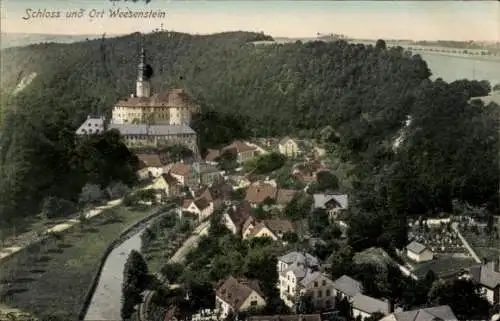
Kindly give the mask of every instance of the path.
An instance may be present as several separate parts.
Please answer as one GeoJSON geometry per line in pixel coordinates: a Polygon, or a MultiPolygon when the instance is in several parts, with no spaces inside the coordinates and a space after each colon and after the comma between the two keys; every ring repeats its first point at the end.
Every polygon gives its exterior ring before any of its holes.
{"type": "Polygon", "coordinates": [[[210,220],[201,224],[193,231],[192,236],[190,236],[169,260],[170,263],[181,263],[184,261],[185,257],[189,252],[192,249],[198,245],[199,240],[202,236],[207,234],[210,226],[210,220]]]}
{"type": "MultiPolygon", "coordinates": [[[[63,223],[58,224],[50,228],[48,228],[42,233],[38,234],[38,236],[32,236],[29,241],[17,245],[13,245],[5,247],[0,250],[0,261],[20,251],[26,247],[34,243],[39,242],[42,238],[44,233],[57,232],[61,232],[66,230],[75,225],[80,223],[79,218],[72,218],[63,223]]],[[[90,219],[91,218],[96,216],[102,214],[104,210],[118,206],[122,203],[122,199],[115,200],[109,201],[106,205],[100,206],[90,210],[86,213],[86,217],[90,219]]],[[[33,234],[32,232],[27,232],[26,235],[33,234]]],[[[22,234],[18,238],[23,239],[22,234]]]]}
{"type": "Polygon", "coordinates": [[[459,238],[472,257],[476,262],[477,263],[481,263],[482,261],[478,256],[467,240],[463,237],[458,228],[458,225],[455,221],[451,226],[454,231],[456,232],[459,238]]]}
{"type": "MultiPolygon", "coordinates": [[[[182,245],[170,259],[168,263],[182,263],[189,251],[198,245],[199,240],[203,235],[207,235],[210,227],[210,221],[206,221],[198,226],[192,233],[192,234],[182,245]]],[[[147,321],[147,312],[150,301],[155,291],[146,290],[144,293],[144,299],[143,303],[139,305],[139,320],[143,321],[147,321]]],[[[164,284],[167,280],[164,277],[160,277],[160,282],[164,284]]]]}
{"type": "MultiPolygon", "coordinates": [[[[43,234],[53,232],[61,232],[66,230],[75,225],[80,223],[80,220],[77,218],[72,218],[63,223],[58,224],[52,227],[47,229],[43,232],[37,235],[32,231],[24,233],[24,235],[20,235],[17,237],[20,241],[16,245],[12,245],[4,247],[0,250],[0,261],[20,251],[26,247],[39,241],[43,238],[43,234]]],[[[86,217],[89,219],[99,215],[103,213],[107,209],[115,207],[121,204],[124,198],[120,198],[115,200],[109,201],[106,205],[100,206],[90,210],[86,213],[86,217]]],[[[138,190],[148,189],[151,185],[144,186],[138,190]]]]}

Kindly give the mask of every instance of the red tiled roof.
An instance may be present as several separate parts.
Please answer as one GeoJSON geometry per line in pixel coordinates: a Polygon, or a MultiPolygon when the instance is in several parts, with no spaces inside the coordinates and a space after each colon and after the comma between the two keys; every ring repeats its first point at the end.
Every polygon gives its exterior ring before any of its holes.
{"type": "Polygon", "coordinates": [[[116,106],[122,107],[194,107],[196,104],[193,98],[186,93],[183,89],[173,89],[168,91],[153,94],[151,97],[131,97],[121,100],[117,102],[116,106]]]}
{"type": "Polygon", "coordinates": [[[276,199],[277,192],[277,188],[270,184],[257,184],[255,185],[251,185],[247,188],[245,200],[250,203],[260,204],[267,198],[276,199]]]}
{"type": "Polygon", "coordinates": [[[241,306],[250,295],[254,291],[258,293],[263,298],[262,292],[256,280],[250,280],[242,278],[237,279],[231,276],[225,280],[221,282],[216,290],[216,295],[225,302],[227,302],[233,309],[237,309],[241,307],[241,306]]]}
{"type": "Polygon", "coordinates": [[[173,165],[174,166],[170,169],[170,173],[173,174],[185,177],[189,174],[189,167],[187,164],[181,163],[177,163],[173,165]]]}
{"type": "Polygon", "coordinates": [[[161,167],[164,165],[163,164],[159,156],[160,155],[152,154],[137,154],[137,156],[140,162],[144,163],[147,167],[161,167]]]}

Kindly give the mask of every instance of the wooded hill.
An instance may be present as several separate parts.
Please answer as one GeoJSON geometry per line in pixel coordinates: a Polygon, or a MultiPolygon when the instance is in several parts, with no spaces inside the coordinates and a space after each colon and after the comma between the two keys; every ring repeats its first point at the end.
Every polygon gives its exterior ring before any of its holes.
{"type": "MultiPolygon", "coordinates": [[[[263,34],[240,32],[229,32],[206,36],[196,36],[180,33],[160,32],[143,36],[149,62],[154,68],[153,87],[156,91],[182,86],[202,104],[203,114],[192,125],[202,136],[203,147],[221,144],[235,137],[300,135],[323,139],[333,154],[344,162],[353,163],[355,169],[350,175],[355,185],[360,207],[364,212],[419,213],[450,209],[452,199],[456,198],[477,204],[489,201],[495,203],[498,190],[498,108],[467,104],[470,97],[486,95],[491,88],[487,82],[461,81],[448,84],[440,80],[429,81],[430,71],[420,56],[406,52],[401,48],[386,49],[383,40],[374,47],[340,41],[280,44],[259,46],[250,42],[273,39],[263,34]],[[396,154],[392,150],[392,144],[409,115],[413,121],[406,131],[406,138],[396,154]]],[[[70,143],[73,131],[89,113],[106,112],[109,116],[114,102],[134,91],[140,37],[137,33],[128,36],[69,44],[43,44],[3,50],[2,107],[4,114],[0,155],[1,174],[0,193],[3,217],[23,204],[22,211],[17,210],[15,215],[31,215],[48,192],[71,199],[87,180],[95,180],[96,175],[79,175],[77,183],[72,179],[75,168],[68,165],[64,179],[56,164],[67,164],[76,149],[70,143]],[[27,88],[14,96],[9,94],[21,79],[33,72],[38,75],[27,88]],[[65,186],[66,179],[76,186],[70,194],[65,186]],[[56,187],[51,185],[56,177],[59,183],[56,187]]],[[[109,177],[106,182],[121,177],[109,177]]]]}

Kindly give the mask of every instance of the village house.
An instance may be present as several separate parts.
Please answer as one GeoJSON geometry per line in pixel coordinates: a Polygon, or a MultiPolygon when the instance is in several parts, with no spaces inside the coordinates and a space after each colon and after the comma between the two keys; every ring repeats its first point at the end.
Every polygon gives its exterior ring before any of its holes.
{"type": "Polygon", "coordinates": [[[197,199],[187,199],[183,200],[182,211],[190,213],[197,215],[198,219],[201,221],[207,218],[214,212],[213,203],[211,200],[204,197],[201,197],[197,199]]]}
{"type": "Polygon", "coordinates": [[[235,141],[219,150],[217,149],[208,149],[205,158],[206,163],[214,164],[218,163],[219,157],[226,153],[234,155],[235,159],[238,163],[243,163],[248,160],[260,154],[259,147],[247,143],[239,140],[235,140],[235,141]]]}
{"type": "Polygon", "coordinates": [[[440,306],[411,310],[407,311],[395,312],[384,317],[379,321],[406,321],[410,320],[421,321],[434,321],[438,320],[449,321],[459,321],[455,315],[450,307],[446,305],[440,306]]]}
{"type": "Polygon", "coordinates": [[[353,297],[352,302],[352,314],[354,319],[359,317],[362,321],[370,317],[375,313],[381,313],[384,315],[391,313],[391,303],[387,300],[382,300],[378,299],[359,293],[353,297]]]}
{"type": "Polygon", "coordinates": [[[163,168],[164,166],[158,154],[136,154],[139,161],[139,169],[137,173],[139,180],[142,180],[156,178],[163,174],[163,168]]]}
{"type": "Polygon", "coordinates": [[[294,139],[287,136],[286,136],[279,142],[278,147],[279,152],[284,155],[291,158],[295,158],[305,153],[306,151],[306,142],[303,140],[294,139]]]}
{"type": "Polygon", "coordinates": [[[292,175],[298,180],[303,182],[307,184],[315,182],[317,178],[317,173],[328,170],[328,168],[319,161],[308,161],[308,162],[294,166],[292,171],[292,175]]]}
{"type": "Polygon", "coordinates": [[[211,185],[222,177],[223,172],[219,170],[216,166],[206,163],[197,163],[195,164],[194,165],[196,171],[197,171],[199,178],[201,186],[202,185],[210,186],[211,185]]]}
{"type": "Polygon", "coordinates": [[[244,224],[247,220],[252,214],[252,208],[249,203],[245,202],[239,205],[234,205],[225,211],[222,218],[222,222],[233,234],[237,235],[241,235],[244,224]]]}
{"type": "Polygon", "coordinates": [[[265,315],[259,316],[251,316],[247,318],[247,321],[321,321],[321,315],[319,314],[296,314],[294,315],[273,315],[263,316],[265,315]]]}
{"type": "Polygon", "coordinates": [[[191,188],[199,187],[199,176],[194,166],[183,163],[175,163],[170,170],[170,175],[177,179],[180,183],[191,188]]]}
{"type": "Polygon", "coordinates": [[[277,268],[279,276],[278,286],[280,293],[280,297],[288,307],[293,308],[301,297],[309,294],[316,309],[332,308],[335,303],[335,298],[334,294],[333,281],[323,274],[319,272],[319,260],[315,257],[307,253],[303,253],[294,251],[287,254],[279,258],[277,268]]]}
{"type": "Polygon", "coordinates": [[[219,317],[222,319],[226,318],[230,312],[238,312],[247,310],[252,307],[263,307],[267,304],[257,281],[243,278],[236,278],[231,276],[220,282],[216,290],[216,307],[219,317]]]}
{"type": "Polygon", "coordinates": [[[500,258],[493,261],[483,264],[474,266],[470,268],[469,275],[472,280],[481,286],[482,291],[489,302],[494,305],[496,304],[500,304],[500,267],[500,258]]]}
{"type": "Polygon", "coordinates": [[[269,199],[275,202],[277,194],[277,187],[267,183],[268,184],[257,183],[248,187],[246,192],[245,201],[249,202],[253,206],[251,207],[256,207],[264,203],[265,199],[269,199]]]}
{"type": "Polygon", "coordinates": [[[76,131],[76,135],[79,136],[86,136],[98,134],[102,133],[105,129],[105,117],[93,117],[89,115],[86,120],[76,131]]]}
{"type": "Polygon", "coordinates": [[[333,282],[334,292],[337,299],[341,300],[345,298],[350,301],[352,301],[353,297],[362,292],[363,288],[362,284],[358,281],[346,275],[344,275],[337,279],[333,282]]]}
{"type": "Polygon", "coordinates": [[[313,209],[325,209],[327,212],[331,220],[337,219],[339,213],[348,209],[348,196],[344,194],[314,194],[313,197],[314,200],[313,205],[313,209]]]}
{"type": "Polygon", "coordinates": [[[228,184],[221,179],[214,182],[209,188],[210,193],[212,197],[214,204],[214,210],[220,209],[225,205],[229,205],[232,198],[233,191],[232,186],[228,184]]]}
{"type": "Polygon", "coordinates": [[[296,231],[294,224],[290,221],[285,219],[269,219],[267,220],[257,221],[257,220],[247,226],[243,231],[242,239],[247,239],[255,237],[268,237],[276,241],[280,239],[287,233],[292,233],[296,231]]]}
{"type": "Polygon", "coordinates": [[[292,251],[278,258],[277,268],[278,272],[281,272],[289,267],[294,264],[301,265],[313,269],[319,269],[320,265],[320,260],[314,256],[306,252],[292,251]]]}
{"type": "Polygon", "coordinates": [[[168,197],[176,197],[181,195],[183,189],[183,185],[175,178],[169,174],[163,174],[156,178],[153,183],[150,187],[150,189],[154,189],[160,191],[163,196],[168,197]]]}
{"type": "Polygon", "coordinates": [[[424,262],[429,261],[433,259],[433,252],[426,246],[416,241],[412,241],[406,248],[408,258],[416,262],[424,262]]]}

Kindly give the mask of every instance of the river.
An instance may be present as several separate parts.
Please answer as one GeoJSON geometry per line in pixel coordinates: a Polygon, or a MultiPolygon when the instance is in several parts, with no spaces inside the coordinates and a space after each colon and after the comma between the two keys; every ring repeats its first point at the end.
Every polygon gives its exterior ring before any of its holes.
{"type": "Polygon", "coordinates": [[[141,240],[140,236],[145,228],[140,230],[131,237],[111,251],[103,267],[99,281],[89,306],[84,320],[100,321],[109,320],[121,320],[120,310],[121,312],[122,283],[124,266],[129,255],[132,250],[140,251],[141,245],[141,240]]]}
{"type": "Polygon", "coordinates": [[[432,73],[431,79],[441,78],[446,81],[449,82],[460,79],[488,80],[492,86],[500,83],[500,61],[475,59],[471,57],[462,57],[450,56],[439,54],[425,53],[421,53],[422,58],[427,62],[428,66],[432,73]]]}

